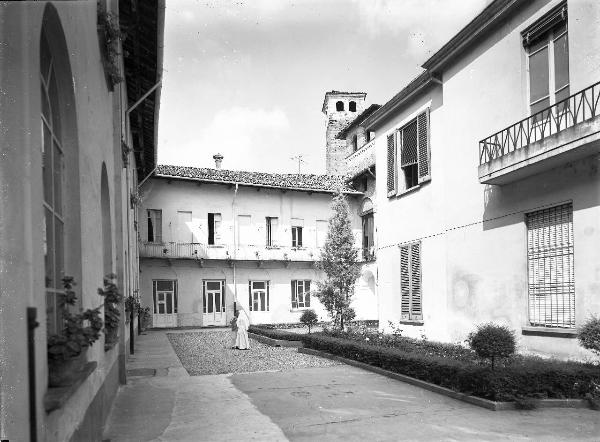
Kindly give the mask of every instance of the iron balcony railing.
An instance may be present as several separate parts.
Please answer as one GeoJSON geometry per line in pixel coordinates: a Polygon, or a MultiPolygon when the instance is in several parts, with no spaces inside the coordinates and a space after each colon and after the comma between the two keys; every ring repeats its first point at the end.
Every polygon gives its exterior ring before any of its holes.
{"type": "Polygon", "coordinates": [[[565,99],[526,118],[484,139],[479,142],[479,160],[481,165],[546,138],[597,116],[600,110],[600,81],[574,94],[565,99]]]}
{"type": "MultiPolygon", "coordinates": [[[[163,243],[143,242],[140,245],[140,256],[144,258],[163,258],[196,259],[239,260],[264,261],[278,260],[283,261],[320,261],[321,247],[301,247],[254,245],[207,245],[199,243],[189,243],[167,242],[163,243]]],[[[368,259],[362,255],[362,248],[357,248],[357,259],[362,258],[367,261],[374,260],[373,255],[368,259]]]]}

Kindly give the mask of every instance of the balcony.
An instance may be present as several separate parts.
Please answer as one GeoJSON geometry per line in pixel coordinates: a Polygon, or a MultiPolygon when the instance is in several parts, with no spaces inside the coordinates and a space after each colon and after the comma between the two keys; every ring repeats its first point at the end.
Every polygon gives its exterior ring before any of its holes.
{"type": "Polygon", "coordinates": [[[371,167],[375,166],[375,140],[372,140],[356,151],[354,152],[345,159],[346,171],[347,177],[351,179],[360,175],[371,167]]]}
{"type": "Polygon", "coordinates": [[[480,183],[503,185],[600,152],[600,81],[591,86],[574,94],[567,98],[480,141],[479,146],[479,166],[478,171],[480,183]]]}
{"type": "MultiPolygon", "coordinates": [[[[141,242],[139,254],[141,258],[189,259],[194,260],[231,260],[254,261],[260,262],[265,261],[300,262],[314,262],[320,259],[320,248],[316,247],[265,246],[251,245],[241,245],[236,247],[232,245],[207,245],[199,243],[179,243],[175,242],[163,243],[157,243],[141,242]]],[[[358,249],[357,259],[371,261],[375,258],[372,251],[368,258],[363,258],[363,249],[358,249]]]]}

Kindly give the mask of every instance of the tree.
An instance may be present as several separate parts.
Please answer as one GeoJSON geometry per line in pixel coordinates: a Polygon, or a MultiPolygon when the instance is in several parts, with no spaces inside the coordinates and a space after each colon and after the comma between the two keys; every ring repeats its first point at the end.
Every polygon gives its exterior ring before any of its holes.
{"type": "Polygon", "coordinates": [[[311,331],[311,328],[317,324],[318,323],[318,319],[317,315],[314,310],[310,309],[311,310],[305,310],[302,314],[300,318],[300,322],[304,324],[304,325],[308,327],[308,332],[310,335],[311,331]]]}
{"type": "Polygon", "coordinates": [[[516,340],[514,332],[506,326],[489,323],[478,326],[476,331],[469,334],[468,339],[469,346],[474,350],[479,357],[486,359],[490,359],[493,371],[496,358],[507,358],[514,354],[516,350],[516,340]]]}
{"type": "Polygon", "coordinates": [[[320,283],[316,295],[334,321],[335,325],[339,324],[340,328],[344,329],[344,323],[353,319],[354,313],[350,306],[354,285],[360,274],[360,265],[357,260],[357,250],[355,246],[350,217],[350,210],[346,198],[340,189],[332,200],[331,208],[333,213],[329,221],[327,237],[321,255],[321,260],[318,267],[325,272],[326,278],[324,282],[320,283]]]}
{"type": "Polygon", "coordinates": [[[595,353],[600,356],[600,316],[596,316],[592,315],[580,328],[578,332],[578,339],[581,346],[595,353]]]}

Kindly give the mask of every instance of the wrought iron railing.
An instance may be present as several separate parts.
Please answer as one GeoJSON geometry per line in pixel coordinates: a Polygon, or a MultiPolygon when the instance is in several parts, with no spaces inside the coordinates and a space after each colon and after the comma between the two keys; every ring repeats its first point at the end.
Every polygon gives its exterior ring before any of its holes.
{"type": "Polygon", "coordinates": [[[481,165],[546,138],[597,116],[600,111],[600,81],[574,94],[565,99],[526,118],[484,139],[479,142],[479,160],[481,165]]]}
{"type": "Polygon", "coordinates": [[[140,256],[144,257],[187,258],[200,258],[206,256],[206,246],[200,243],[183,243],[173,242],[161,243],[143,242],[140,247],[140,256]]]}

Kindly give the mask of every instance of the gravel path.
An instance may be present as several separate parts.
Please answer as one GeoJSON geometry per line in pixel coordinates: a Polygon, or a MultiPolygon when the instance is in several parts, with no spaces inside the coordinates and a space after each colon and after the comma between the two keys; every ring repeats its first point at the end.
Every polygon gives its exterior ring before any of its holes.
{"type": "Polygon", "coordinates": [[[274,370],[279,371],[313,367],[326,367],[340,364],[334,361],[300,353],[294,348],[273,347],[263,344],[251,339],[251,350],[234,350],[230,348],[231,342],[231,333],[227,331],[202,331],[204,332],[168,333],[167,335],[177,355],[185,368],[191,376],[228,373],[239,373],[274,370]]]}

